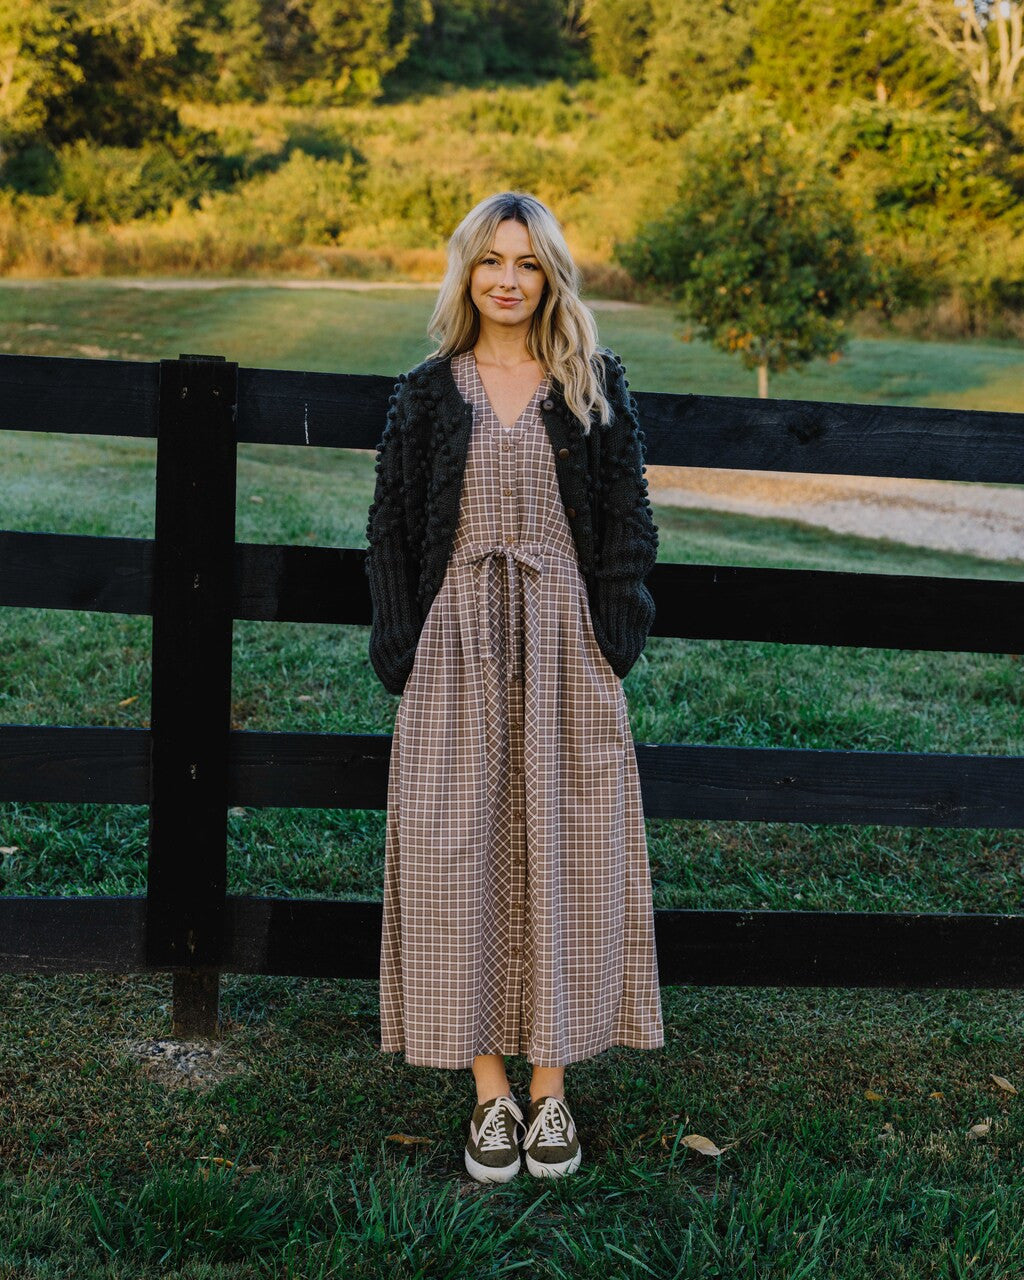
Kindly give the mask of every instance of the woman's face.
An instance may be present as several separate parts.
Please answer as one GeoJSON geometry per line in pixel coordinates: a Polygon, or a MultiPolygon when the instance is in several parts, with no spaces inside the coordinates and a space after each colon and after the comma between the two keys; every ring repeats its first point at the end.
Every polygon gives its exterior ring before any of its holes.
{"type": "Polygon", "coordinates": [[[473,266],[470,276],[470,295],[480,315],[481,332],[492,326],[503,329],[529,328],[533,314],[541,300],[547,277],[533,252],[528,230],[522,223],[509,218],[498,225],[489,250],[484,252],[473,266]]]}

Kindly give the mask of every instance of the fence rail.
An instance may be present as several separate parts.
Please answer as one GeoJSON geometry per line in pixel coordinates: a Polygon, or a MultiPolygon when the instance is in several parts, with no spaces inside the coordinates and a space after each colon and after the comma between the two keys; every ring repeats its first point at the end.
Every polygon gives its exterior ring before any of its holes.
{"type": "MultiPolygon", "coordinates": [[[[219,971],[375,978],[381,904],[226,894],[226,813],[228,805],[384,808],[391,736],[230,731],[231,620],[238,619],[369,624],[370,605],[361,549],[234,543],[235,457],[239,442],[372,449],[379,438],[394,378],[239,368],[219,357],[188,356],[152,363],[0,355],[5,430],[148,437],[158,442],[154,539],[0,531],[0,605],[152,615],[153,695],[150,729],[0,725],[0,800],[147,804],[150,823],[147,895],[138,897],[0,898],[0,971],[169,969],[175,973],[174,1027],[177,1033],[215,1034],[219,971]]],[[[1024,757],[636,743],[645,817],[952,827],[1024,828],[1024,757]]],[[[658,608],[653,635],[987,653],[1021,653],[1024,582],[690,564],[658,564],[648,580],[658,608]]],[[[651,464],[1024,483],[1024,414],[636,392],[651,464]]],[[[1024,915],[660,910],[654,913],[662,983],[1019,987],[1024,984],[1024,915]]]]}

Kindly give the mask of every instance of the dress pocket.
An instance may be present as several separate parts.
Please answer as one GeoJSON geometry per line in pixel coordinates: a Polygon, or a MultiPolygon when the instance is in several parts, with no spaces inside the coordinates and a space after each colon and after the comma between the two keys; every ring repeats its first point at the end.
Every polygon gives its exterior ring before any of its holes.
{"type": "Polygon", "coordinates": [[[613,686],[621,686],[621,680],[611,666],[601,647],[596,634],[591,613],[587,588],[581,572],[577,572],[577,593],[579,617],[584,650],[589,659],[604,675],[606,682],[613,686]]]}
{"type": "Polygon", "coordinates": [[[587,744],[587,753],[596,767],[600,763],[619,764],[628,743],[628,721],[622,682],[611,667],[598,642],[590,613],[586,586],[581,574],[577,575],[577,609],[579,624],[579,671],[585,685],[585,695],[579,714],[587,744]]]}

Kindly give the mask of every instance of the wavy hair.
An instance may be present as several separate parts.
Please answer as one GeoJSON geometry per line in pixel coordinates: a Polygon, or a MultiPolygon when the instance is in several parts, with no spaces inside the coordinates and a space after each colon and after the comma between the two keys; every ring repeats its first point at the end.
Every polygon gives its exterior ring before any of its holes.
{"type": "Polygon", "coordinates": [[[582,274],[572,258],[558,220],[544,203],[530,195],[513,189],[486,197],[465,215],[449,239],[447,267],[428,327],[428,334],[440,344],[426,359],[459,354],[475,346],[480,330],[479,312],[470,295],[470,276],[474,265],[491,247],[498,225],[509,218],[526,226],[534,253],[546,275],[545,287],[526,338],[527,351],[559,385],[567,405],[589,434],[592,413],[596,408],[599,422],[607,425],[612,415],[604,384],[604,363],[599,355],[597,327],[590,309],[580,299],[582,274]]]}

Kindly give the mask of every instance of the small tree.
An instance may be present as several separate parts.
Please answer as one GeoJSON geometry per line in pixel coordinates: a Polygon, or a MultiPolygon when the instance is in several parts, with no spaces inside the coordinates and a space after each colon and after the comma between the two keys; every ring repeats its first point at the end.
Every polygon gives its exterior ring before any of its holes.
{"type": "Polygon", "coordinates": [[[901,0],[901,9],[920,19],[938,43],[967,75],[979,110],[988,113],[1019,105],[1024,74],[1024,4],[1019,0],[901,0]]]}
{"type": "Polygon", "coordinates": [[[840,351],[845,345],[844,318],[869,301],[876,289],[871,261],[860,246],[852,217],[827,171],[815,164],[793,128],[780,120],[772,105],[741,92],[725,100],[683,139],[683,180],[675,202],[662,217],[642,227],[631,242],[615,245],[615,257],[638,280],[671,286],[682,319],[697,322],[698,335],[722,350],[738,353],[746,367],[758,370],[758,395],[768,396],[768,370],[779,372],[840,351]]]}

